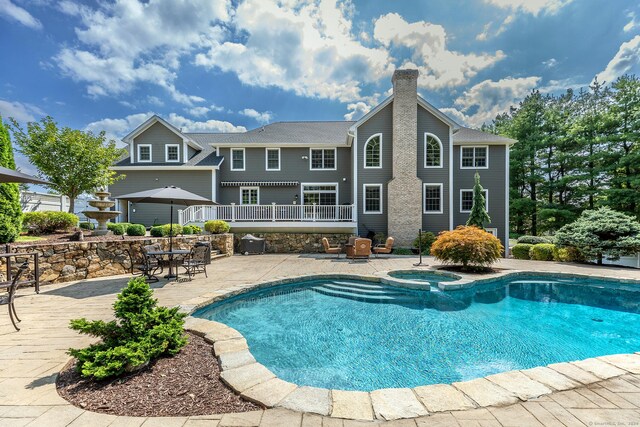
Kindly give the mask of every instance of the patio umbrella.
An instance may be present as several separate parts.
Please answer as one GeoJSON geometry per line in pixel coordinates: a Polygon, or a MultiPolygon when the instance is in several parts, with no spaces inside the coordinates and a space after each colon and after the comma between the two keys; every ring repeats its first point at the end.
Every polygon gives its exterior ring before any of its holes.
{"type": "Polygon", "coordinates": [[[173,207],[174,203],[180,205],[190,206],[195,205],[212,205],[217,203],[198,195],[174,186],[167,186],[167,187],[143,191],[119,196],[115,199],[125,199],[134,203],[151,203],[170,204],[170,252],[172,249],[172,244],[173,238],[172,234],[173,214],[173,207]]]}
{"type": "Polygon", "coordinates": [[[0,166],[0,183],[31,183],[45,185],[51,185],[51,183],[15,170],[3,167],[0,166]]]}

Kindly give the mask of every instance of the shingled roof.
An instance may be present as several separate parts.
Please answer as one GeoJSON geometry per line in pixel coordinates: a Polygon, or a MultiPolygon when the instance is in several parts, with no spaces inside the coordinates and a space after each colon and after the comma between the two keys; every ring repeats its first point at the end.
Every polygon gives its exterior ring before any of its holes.
{"type": "Polygon", "coordinates": [[[461,127],[458,131],[453,134],[453,141],[457,144],[488,143],[512,144],[517,142],[516,140],[485,132],[465,127],[461,127]]]}

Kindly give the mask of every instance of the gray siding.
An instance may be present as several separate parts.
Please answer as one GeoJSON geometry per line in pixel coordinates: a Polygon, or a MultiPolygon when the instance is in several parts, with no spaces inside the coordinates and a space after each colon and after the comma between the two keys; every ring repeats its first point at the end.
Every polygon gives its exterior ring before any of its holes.
{"type": "MultiPolygon", "coordinates": [[[[178,144],[179,148],[179,156],[180,163],[184,163],[183,154],[183,142],[181,138],[162,124],[158,122],[152,125],[152,126],[136,137],[134,139],[134,158],[137,163],[138,159],[138,144],[152,144],[152,163],[165,163],[165,144],[178,144]]],[[[176,164],[178,163],[172,162],[168,164],[176,164]]]]}
{"type": "Polygon", "coordinates": [[[387,194],[387,183],[392,177],[392,142],[393,138],[392,121],[392,108],[392,102],[377,113],[359,127],[357,131],[357,144],[354,143],[358,175],[357,195],[358,199],[358,234],[365,237],[369,231],[377,233],[387,233],[387,215],[388,211],[387,194]],[[363,197],[363,184],[383,184],[383,206],[381,214],[364,214],[363,197]],[[378,133],[382,133],[382,169],[364,169],[364,148],[368,139],[378,133]]]}
{"type": "MultiPolygon", "coordinates": [[[[505,223],[505,166],[506,146],[501,146],[493,145],[489,147],[489,169],[479,169],[480,179],[482,186],[488,190],[489,199],[488,204],[489,208],[488,212],[492,221],[487,227],[493,228],[497,228],[498,236],[504,243],[506,230],[505,223]]],[[[454,214],[454,227],[460,225],[464,225],[468,219],[469,213],[460,213],[460,189],[473,189],[475,169],[460,169],[460,146],[454,146],[454,192],[453,196],[454,214]]]]}
{"type": "MultiPolygon", "coordinates": [[[[310,157],[310,149],[305,147],[282,147],[280,151],[280,171],[267,171],[265,161],[266,152],[264,147],[256,148],[245,148],[245,171],[231,171],[231,148],[224,147],[219,149],[219,154],[225,158],[220,168],[218,181],[296,181],[302,183],[338,183],[338,204],[353,203],[351,196],[351,157],[349,148],[343,147],[337,149],[337,170],[324,171],[310,170],[309,160],[301,157],[310,157]]],[[[294,187],[260,187],[260,204],[270,204],[274,202],[280,204],[292,204],[298,194],[298,204],[302,199],[300,186],[294,187]]],[[[218,202],[222,204],[240,203],[240,191],[238,187],[219,187],[218,202]]]]}
{"type": "MultiPolygon", "coordinates": [[[[422,107],[418,105],[418,148],[417,171],[418,177],[425,183],[442,184],[442,214],[423,214],[422,227],[425,231],[430,231],[436,234],[441,231],[449,229],[449,153],[450,149],[449,126],[422,107]],[[442,168],[424,168],[424,138],[425,132],[436,135],[442,143],[442,168]]],[[[424,212],[424,206],[423,194],[415,196],[422,198],[421,208],[424,212]]]]}
{"type": "MultiPolygon", "coordinates": [[[[173,185],[209,199],[212,197],[212,170],[196,170],[174,171],[151,170],[147,171],[132,170],[125,172],[126,178],[118,181],[108,187],[112,197],[115,198],[121,195],[173,185]]],[[[170,218],[170,206],[162,204],[135,203],[130,205],[128,222],[139,223],[149,226],[168,223],[170,218]]],[[[186,207],[174,205],[174,222],[177,222],[177,211],[186,207]]],[[[119,208],[126,218],[127,208],[123,200],[119,208]]]]}

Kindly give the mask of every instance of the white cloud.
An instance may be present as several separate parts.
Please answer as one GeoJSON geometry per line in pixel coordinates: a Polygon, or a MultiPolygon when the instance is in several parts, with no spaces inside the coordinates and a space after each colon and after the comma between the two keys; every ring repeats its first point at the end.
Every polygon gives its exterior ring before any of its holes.
{"type": "Polygon", "coordinates": [[[406,61],[401,68],[417,68],[420,72],[418,83],[421,87],[431,89],[440,89],[464,85],[480,71],[491,66],[506,56],[499,50],[493,54],[483,53],[479,54],[473,53],[466,54],[446,49],[446,32],[443,26],[423,21],[409,23],[396,13],[389,13],[376,20],[374,26],[374,38],[387,47],[395,46],[408,48],[412,50],[411,62],[406,61]]]}
{"type": "Polygon", "coordinates": [[[18,22],[23,25],[36,30],[42,29],[42,23],[32,15],[25,9],[15,4],[10,0],[0,0],[0,14],[10,19],[18,22]]]}
{"type": "MultiPolygon", "coordinates": [[[[152,112],[146,112],[129,115],[123,118],[105,118],[88,124],[84,129],[97,133],[101,131],[105,131],[108,139],[112,139],[119,142],[125,136],[150,117],[156,113],[152,112]]],[[[166,119],[170,123],[186,132],[245,132],[246,128],[242,126],[236,126],[229,122],[225,121],[212,120],[204,121],[195,121],[184,117],[175,113],[171,113],[166,119]]]]}
{"type": "Polygon", "coordinates": [[[258,112],[256,109],[246,108],[238,112],[240,114],[252,118],[257,122],[261,124],[265,124],[271,121],[273,117],[273,113],[269,111],[262,112],[258,112]]]}
{"type": "Polygon", "coordinates": [[[554,58],[550,58],[542,63],[545,67],[546,68],[553,68],[557,66],[559,62],[558,60],[554,58]]]}
{"type": "Polygon", "coordinates": [[[633,70],[636,66],[640,65],[640,34],[630,40],[622,44],[614,57],[609,62],[604,70],[597,75],[598,80],[602,83],[607,82],[611,83],[617,78],[633,70]]]}
{"type": "Polygon", "coordinates": [[[11,117],[20,122],[26,122],[39,120],[47,114],[35,105],[13,101],[8,101],[0,99],[0,115],[5,119],[11,117]]]}
{"type": "Polygon", "coordinates": [[[496,31],[492,35],[490,32],[494,22],[490,22],[484,25],[483,31],[476,36],[476,40],[481,41],[485,41],[489,38],[498,36],[507,30],[508,26],[512,23],[514,19],[514,15],[508,15],[503,21],[496,31]]]}
{"type": "Polygon", "coordinates": [[[351,19],[352,7],[348,1],[328,0],[309,0],[300,2],[269,0],[246,0],[239,5],[232,20],[232,25],[236,33],[244,35],[238,40],[219,42],[212,39],[208,52],[196,55],[195,63],[206,68],[215,68],[236,73],[241,82],[252,86],[281,88],[301,96],[334,99],[346,102],[360,98],[361,83],[376,82],[383,77],[390,77],[393,67],[388,53],[384,48],[363,46],[353,33],[351,19]]]}
{"type": "Polygon", "coordinates": [[[448,116],[452,119],[459,124],[464,125],[468,125],[469,123],[468,124],[469,117],[463,113],[458,109],[454,108],[440,108],[439,110],[443,113],[448,116]]]}
{"type": "Polygon", "coordinates": [[[225,110],[224,107],[220,107],[215,105],[216,104],[213,104],[209,106],[200,106],[191,108],[184,110],[186,111],[191,115],[197,117],[203,117],[207,115],[208,113],[212,111],[217,112],[222,112],[225,110]]]}
{"type": "Polygon", "coordinates": [[[541,12],[548,14],[555,14],[566,5],[570,4],[573,0],[484,0],[484,2],[503,9],[507,9],[516,12],[528,13],[536,16],[541,12]]]}
{"type": "Polygon", "coordinates": [[[373,108],[368,104],[364,102],[360,101],[354,103],[350,103],[346,106],[349,112],[344,115],[344,119],[350,121],[359,119],[366,114],[373,108]]]}
{"type": "Polygon", "coordinates": [[[630,17],[630,21],[623,27],[623,31],[626,32],[630,32],[634,30],[636,28],[640,26],[640,22],[636,21],[636,17],[635,13],[632,11],[627,14],[628,19],[630,17]]]}
{"type": "Polygon", "coordinates": [[[496,115],[503,112],[526,96],[533,89],[540,83],[540,77],[531,76],[522,78],[507,78],[496,81],[488,80],[480,82],[464,92],[461,96],[456,99],[455,104],[460,107],[459,114],[453,113],[451,109],[444,109],[446,113],[454,117],[457,121],[466,123],[472,126],[479,126],[495,118],[496,115]]]}
{"type": "Polygon", "coordinates": [[[73,79],[87,84],[88,95],[95,97],[120,94],[130,91],[136,84],[143,83],[157,84],[167,90],[176,102],[188,105],[204,101],[201,97],[185,94],[178,90],[175,85],[181,57],[209,43],[222,37],[223,31],[219,24],[229,19],[230,0],[195,0],[188,2],[177,2],[170,0],[151,0],[147,2],[136,0],[118,0],[113,3],[101,2],[97,9],[66,0],[58,6],[65,13],[77,16],[81,19],[82,27],[74,29],[82,47],[78,49],[64,48],[54,58],[62,71],[73,79]]]}

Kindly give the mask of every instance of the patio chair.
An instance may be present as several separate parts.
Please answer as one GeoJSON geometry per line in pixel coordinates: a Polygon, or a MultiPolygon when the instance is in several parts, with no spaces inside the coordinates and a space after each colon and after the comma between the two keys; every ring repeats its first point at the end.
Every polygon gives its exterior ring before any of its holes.
{"type": "Polygon", "coordinates": [[[0,290],[3,289],[7,291],[7,295],[5,297],[5,301],[8,306],[9,316],[14,327],[18,332],[20,329],[16,323],[21,321],[18,316],[16,311],[14,302],[15,298],[15,294],[19,286],[19,280],[22,275],[24,271],[28,269],[28,262],[25,262],[18,267],[18,270],[12,280],[8,281],[0,282],[0,290]]]}
{"type": "Polygon", "coordinates": [[[345,246],[345,251],[347,259],[348,258],[352,258],[354,256],[355,240],[359,237],[355,236],[351,236],[345,246]]]}
{"type": "Polygon", "coordinates": [[[352,260],[361,259],[369,260],[371,253],[371,248],[372,240],[365,238],[356,238],[354,242],[353,253],[352,260]]]}
{"type": "Polygon", "coordinates": [[[192,276],[200,272],[205,272],[205,277],[209,278],[208,277],[206,269],[207,261],[207,255],[209,254],[209,250],[207,246],[203,245],[197,245],[192,248],[190,253],[184,260],[182,264],[186,271],[189,277],[189,280],[191,280],[192,276]]]}
{"type": "Polygon", "coordinates": [[[159,282],[159,278],[156,276],[164,271],[160,260],[156,257],[148,255],[148,252],[160,251],[159,246],[153,245],[147,245],[142,248],[142,250],[134,255],[131,250],[126,250],[130,259],[131,273],[134,276],[144,276],[147,282],[159,282]]]}
{"type": "Polygon", "coordinates": [[[331,246],[327,238],[323,236],[322,240],[322,244],[324,248],[325,253],[328,254],[336,254],[338,259],[339,258],[341,253],[342,253],[342,247],[340,246],[331,246]]]}
{"type": "Polygon", "coordinates": [[[372,250],[376,257],[377,258],[379,254],[389,254],[392,252],[394,243],[394,238],[392,237],[388,237],[384,245],[380,244],[374,246],[372,250]]]}

